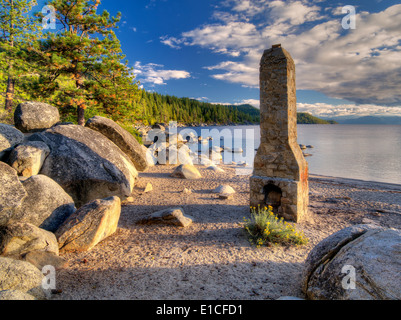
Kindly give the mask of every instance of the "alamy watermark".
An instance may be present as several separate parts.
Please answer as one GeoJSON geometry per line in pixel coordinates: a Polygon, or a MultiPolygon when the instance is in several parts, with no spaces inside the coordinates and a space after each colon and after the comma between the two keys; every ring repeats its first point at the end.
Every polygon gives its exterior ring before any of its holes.
{"type": "Polygon", "coordinates": [[[342,13],[347,15],[342,19],[342,28],[346,30],[352,29],[356,29],[356,9],[354,6],[350,5],[347,5],[342,8],[342,13]]]}
{"type": "Polygon", "coordinates": [[[50,5],[47,5],[43,7],[41,12],[44,16],[42,19],[42,26],[43,30],[47,30],[49,29],[53,30],[56,29],[56,10],[54,7],[50,5]]]}
{"type": "Polygon", "coordinates": [[[342,268],[341,272],[342,274],[346,274],[346,275],[342,280],[342,286],[344,290],[355,290],[356,288],[356,268],[351,265],[346,265],[342,268]]]}
{"type": "Polygon", "coordinates": [[[42,273],[44,276],[42,280],[42,288],[45,293],[48,297],[50,297],[53,291],[56,290],[56,271],[55,267],[50,265],[47,265],[42,268],[42,273]]]}

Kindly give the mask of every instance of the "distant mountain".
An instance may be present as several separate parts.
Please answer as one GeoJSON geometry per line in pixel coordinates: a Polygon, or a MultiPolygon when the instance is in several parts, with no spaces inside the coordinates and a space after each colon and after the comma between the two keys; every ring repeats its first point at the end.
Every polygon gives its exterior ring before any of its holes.
{"type": "MultiPolygon", "coordinates": [[[[338,124],[336,121],[332,120],[324,120],[314,116],[308,113],[298,113],[297,116],[297,123],[300,124],[338,124]]],[[[231,105],[227,107],[229,107],[237,110],[242,113],[247,114],[253,118],[261,117],[260,116],[260,110],[251,105],[247,104],[243,104],[245,105],[231,105]]]]}
{"type": "Polygon", "coordinates": [[[336,121],[340,124],[371,124],[392,125],[401,125],[401,117],[397,116],[365,116],[363,117],[351,119],[336,119],[336,121]]]}
{"type": "Polygon", "coordinates": [[[242,112],[248,114],[253,117],[260,117],[260,110],[249,104],[245,104],[241,105],[231,105],[230,107],[235,109],[235,108],[240,112],[242,112]]]}
{"type": "MultiPolygon", "coordinates": [[[[137,104],[137,110],[136,121],[141,122],[146,125],[152,125],[156,123],[168,123],[171,121],[176,121],[181,124],[194,125],[206,124],[211,125],[260,124],[260,110],[249,104],[235,105],[222,105],[209,103],[187,98],[180,98],[173,96],[160,94],[153,92],[148,92],[143,89],[140,92],[139,100],[137,104]]],[[[318,118],[306,113],[299,113],[297,119],[299,124],[331,124],[336,121],[326,121],[318,118]]]]}

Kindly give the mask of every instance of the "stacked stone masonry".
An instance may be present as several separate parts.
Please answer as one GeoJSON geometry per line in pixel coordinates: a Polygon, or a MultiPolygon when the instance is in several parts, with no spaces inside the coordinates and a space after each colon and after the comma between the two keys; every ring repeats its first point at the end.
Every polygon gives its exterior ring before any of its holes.
{"type": "Polygon", "coordinates": [[[278,45],[264,52],[260,67],[260,82],[261,144],[255,158],[253,175],[251,179],[251,207],[271,205],[274,209],[275,213],[287,220],[298,222],[307,219],[309,199],[308,172],[308,165],[299,146],[297,139],[296,79],[295,64],[289,53],[278,45]]]}

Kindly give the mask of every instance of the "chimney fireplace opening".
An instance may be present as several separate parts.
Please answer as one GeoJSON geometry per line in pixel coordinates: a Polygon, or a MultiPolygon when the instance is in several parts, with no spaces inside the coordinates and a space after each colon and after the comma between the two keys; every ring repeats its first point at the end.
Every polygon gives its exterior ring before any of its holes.
{"type": "Polygon", "coordinates": [[[276,214],[280,213],[279,212],[279,208],[281,207],[282,191],[279,187],[275,185],[270,183],[263,188],[263,192],[265,196],[265,205],[273,207],[273,212],[276,214]]]}

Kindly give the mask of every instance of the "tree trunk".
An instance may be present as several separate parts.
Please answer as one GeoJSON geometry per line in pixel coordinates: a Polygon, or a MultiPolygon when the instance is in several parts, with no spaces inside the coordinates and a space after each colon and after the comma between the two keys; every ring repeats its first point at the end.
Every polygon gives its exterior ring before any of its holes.
{"type": "MultiPolygon", "coordinates": [[[[78,102],[77,107],[77,119],[78,125],[83,126],[85,126],[85,107],[84,103],[80,102],[78,102]]],[[[83,90],[83,81],[82,77],[80,73],[76,73],[78,74],[75,74],[76,84],[77,89],[79,90],[83,90]]]]}
{"type": "MultiPolygon", "coordinates": [[[[13,67],[12,62],[9,62],[8,69],[9,67],[8,74],[7,87],[6,91],[5,102],[5,110],[11,113],[12,111],[13,103],[15,88],[15,81],[11,76],[13,67]]],[[[14,11],[14,0],[10,0],[9,2],[10,6],[10,18],[9,16],[10,26],[9,45],[14,48],[14,20],[15,16],[14,11]]]]}
{"type": "Polygon", "coordinates": [[[83,126],[85,126],[85,108],[82,107],[82,105],[78,105],[77,108],[77,115],[78,125],[83,126]]]}
{"type": "Polygon", "coordinates": [[[15,80],[13,79],[9,76],[8,78],[7,85],[5,101],[5,110],[11,113],[12,111],[14,97],[15,85],[15,80]]]}

